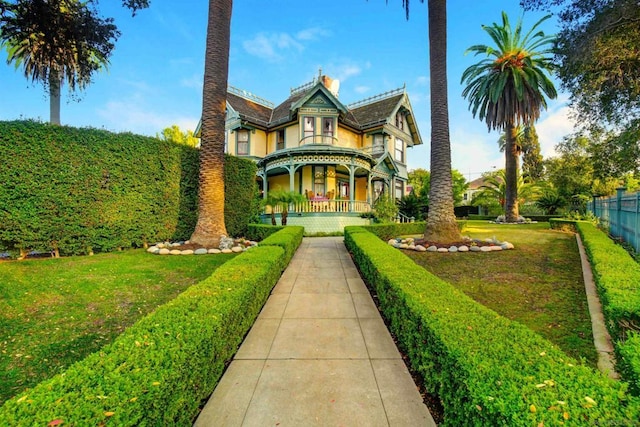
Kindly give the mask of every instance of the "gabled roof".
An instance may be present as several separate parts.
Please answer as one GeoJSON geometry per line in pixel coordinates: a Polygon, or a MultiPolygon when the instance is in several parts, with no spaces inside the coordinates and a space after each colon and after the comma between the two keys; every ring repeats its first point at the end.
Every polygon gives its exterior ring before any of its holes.
{"type": "Polygon", "coordinates": [[[404,96],[404,92],[400,94],[362,105],[351,109],[351,111],[355,119],[363,129],[383,123],[390,117],[404,96]]]}
{"type": "Polygon", "coordinates": [[[227,103],[239,114],[242,119],[259,124],[263,126],[268,126],[272,113],[272,109],[266,106],[253,101],[230,92],[227,92],[227,103]]]}
{"type": "Polygon", "coordinates": [[[331,103],[340,111],[343,113],[347,113],[347,108],[326,88],[322,82],[318,82],[317,84],[310,89],[299,99],[290,106],[291,110],[295,110],[301,107],[310,100],[318,95],[318,91],[325,95],[331,103]]]}

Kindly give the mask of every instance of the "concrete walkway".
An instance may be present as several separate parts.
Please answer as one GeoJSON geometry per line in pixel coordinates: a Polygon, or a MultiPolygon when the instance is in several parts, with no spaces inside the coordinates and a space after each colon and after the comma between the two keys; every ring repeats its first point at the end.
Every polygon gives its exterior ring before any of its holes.
{"type": "Polygon", "coordinates": [[[305,238],[272,293],[258,318],[195,424],[196,427],[211,426],[436,426],[401,358],[396,347],[344,245],[342,236],[320,238],[305,238]]]}

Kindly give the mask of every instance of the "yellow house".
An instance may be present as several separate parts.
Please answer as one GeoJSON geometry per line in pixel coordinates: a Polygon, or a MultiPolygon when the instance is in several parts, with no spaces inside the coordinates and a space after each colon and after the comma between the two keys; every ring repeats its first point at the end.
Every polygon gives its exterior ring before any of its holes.
{"type": "Polygon", "coordinates": [[[255,160],[258,167],[258,182],[265,198],[270,190],[294,191],[305,196],[305,201],[290,207],[289,224],[303,223],[308,227],[309,221],[301,218],[333,217],[338,226],[355,223],[345,218],[359,218],[361,213],[369,212],[375,201],[384,193],[400,199],[404,194],[407,183],[407,149],[422,142],[409,99],[404,87],[346,105],[338,99],[339,82],[322,75],[312,81],[291,90],[290,96],[283,102],[276,105],[246,91],[229,87],[227,99],[226,138],[226,151],[230,154],[255,160]]]}

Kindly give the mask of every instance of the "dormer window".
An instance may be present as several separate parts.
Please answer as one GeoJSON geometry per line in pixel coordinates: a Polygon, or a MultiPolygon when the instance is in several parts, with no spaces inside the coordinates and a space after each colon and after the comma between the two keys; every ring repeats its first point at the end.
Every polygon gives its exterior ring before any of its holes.
{"type": "Polygon", "coordinates": [[[236,150],[236,155],[249,155],[249,131],[246,129],[238,129],[236,132],[236,143],[237,141],[236,150]]]}
{"type": "Polygon", "coordinates": [[[334,119],[332,118],[323,118],[322,132],[323,138],[323,142],[327,144],[332,144],[333,142],[334,130],[334,119]]]}
{"type": "Polygon", "coordinates": [[[374,134],[373,137],[372,149],[372,153],[375,155],[379,155],[384,153],[384,135],[382,134],[374,134]]]}
{"type": "MultiPolygon", "coordinates": [[[[303,125],[304,133],[303,135],[305,139],[308,138],[313,139],[313,138],[315,131],[315,118],[313,117],[304,117],[303,120],[303,125]]],[[[304,141],[307,143],[314,142],[312,141],[304,141]]]]}

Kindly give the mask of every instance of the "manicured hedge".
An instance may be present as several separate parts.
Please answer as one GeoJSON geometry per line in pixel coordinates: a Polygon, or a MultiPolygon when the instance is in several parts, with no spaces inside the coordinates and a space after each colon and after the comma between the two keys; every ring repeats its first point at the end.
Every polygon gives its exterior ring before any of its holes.
{"type": "MultiPolygon", "coordinates": [[[[97,129],[83,129],[26,121],[0,122],[0,184],[0,251],[58,251],[62,254],[83,254],[93,251],[110,251],[117,248],[138,247],[158,241],[189,239],[196,223],[199,150],[149,137],[124,133],[117,134],[97,129]]],[[[227,157],[225,162],[226,226],[230,235],[239,237],[246,232],[247,225],[257,213],[255,165],[251,160],[227,157]]]]}
{"type": "Polygon", "coordinates": [[[640,354],[640,340],[636,336],[632,339],[628,336],[629,332],[640,328],[640,266],[628,253],[624,248],[616,244],[603,232],[591,223],[577,221],[575,226],[581,237],[592,268],[594,278],[603,307],[603,311],[608,327],[616,348],[619,370],[622,375],[632,386],[632,391],[640,395],[640,363],[637,355],[640,354]]]}
{"type": "Polygon", "coordinates": [[[256,222],[259,218],[259,208],[260,202],[258,198],[258,189],[256,179],[257,168],[256,163],[250,160],[229,155],[225,155],[225,225],[228,235],[236,237],[247,236],[249,223],[256,222]]]}
{"type": "MultiPolygon", "coordinates": [[[[45,425],[59,419],[66,425],[111,425],[128,426],[191,425],[202,403],[214,389],[226,366],[251,326],[286,265],[285,250],[274,245],[254,248],[226,263],[207,279],[189,289],[175,299],[144,318],[127,330],[110,345],[71,366],[67,371],[8,401],[0,409],[0,425],[22,426],[45,425]]],[[[290,232],[285,232],[289,250],[299,240],[290,232]]]]}
{"type": "Polygon", "coordinates": [[[286,226],[276,233],[272,234],[268,237],[260,242],[260,246],[278,246],[283,248],[285,252],[285,263],[287,266],[296,251],[296,250],[302,241],[304,232],[304,227],[300,226],[286,226]]]}
{"type": "Polygon", "coordinates": [[[409,223],[388,223],[365,225],[361,226],[362,228],[367,230],[386,241],[390,239],[398,237],[402,235],[423,234],[427,224],[423,221],[419,222],[409,223]]]}
{"type": "Polygon", "coordinates": [[[407,357],[412,368],[424,381],[426,388],[440,397],[444,407],[444,426],[494,426],[583,425],[632,423],[640,419],[640,401],[625,392],[624,384],[613,381],[568,357],[554,345],[520,324],[511,321],[475,302],[457,289],[418,266],[404,255],[361,227],[345,227],[345,241],[366,281],[373,287],[390,328],[407,357]]]}
{"type": "Polygon", "coordinates": [[[263,240],[272,234],[284,228],[283,226],[276,226],[264,224],[252,223],[248,224],[246,238],[250,240],[259,241],[263,240]]]}

